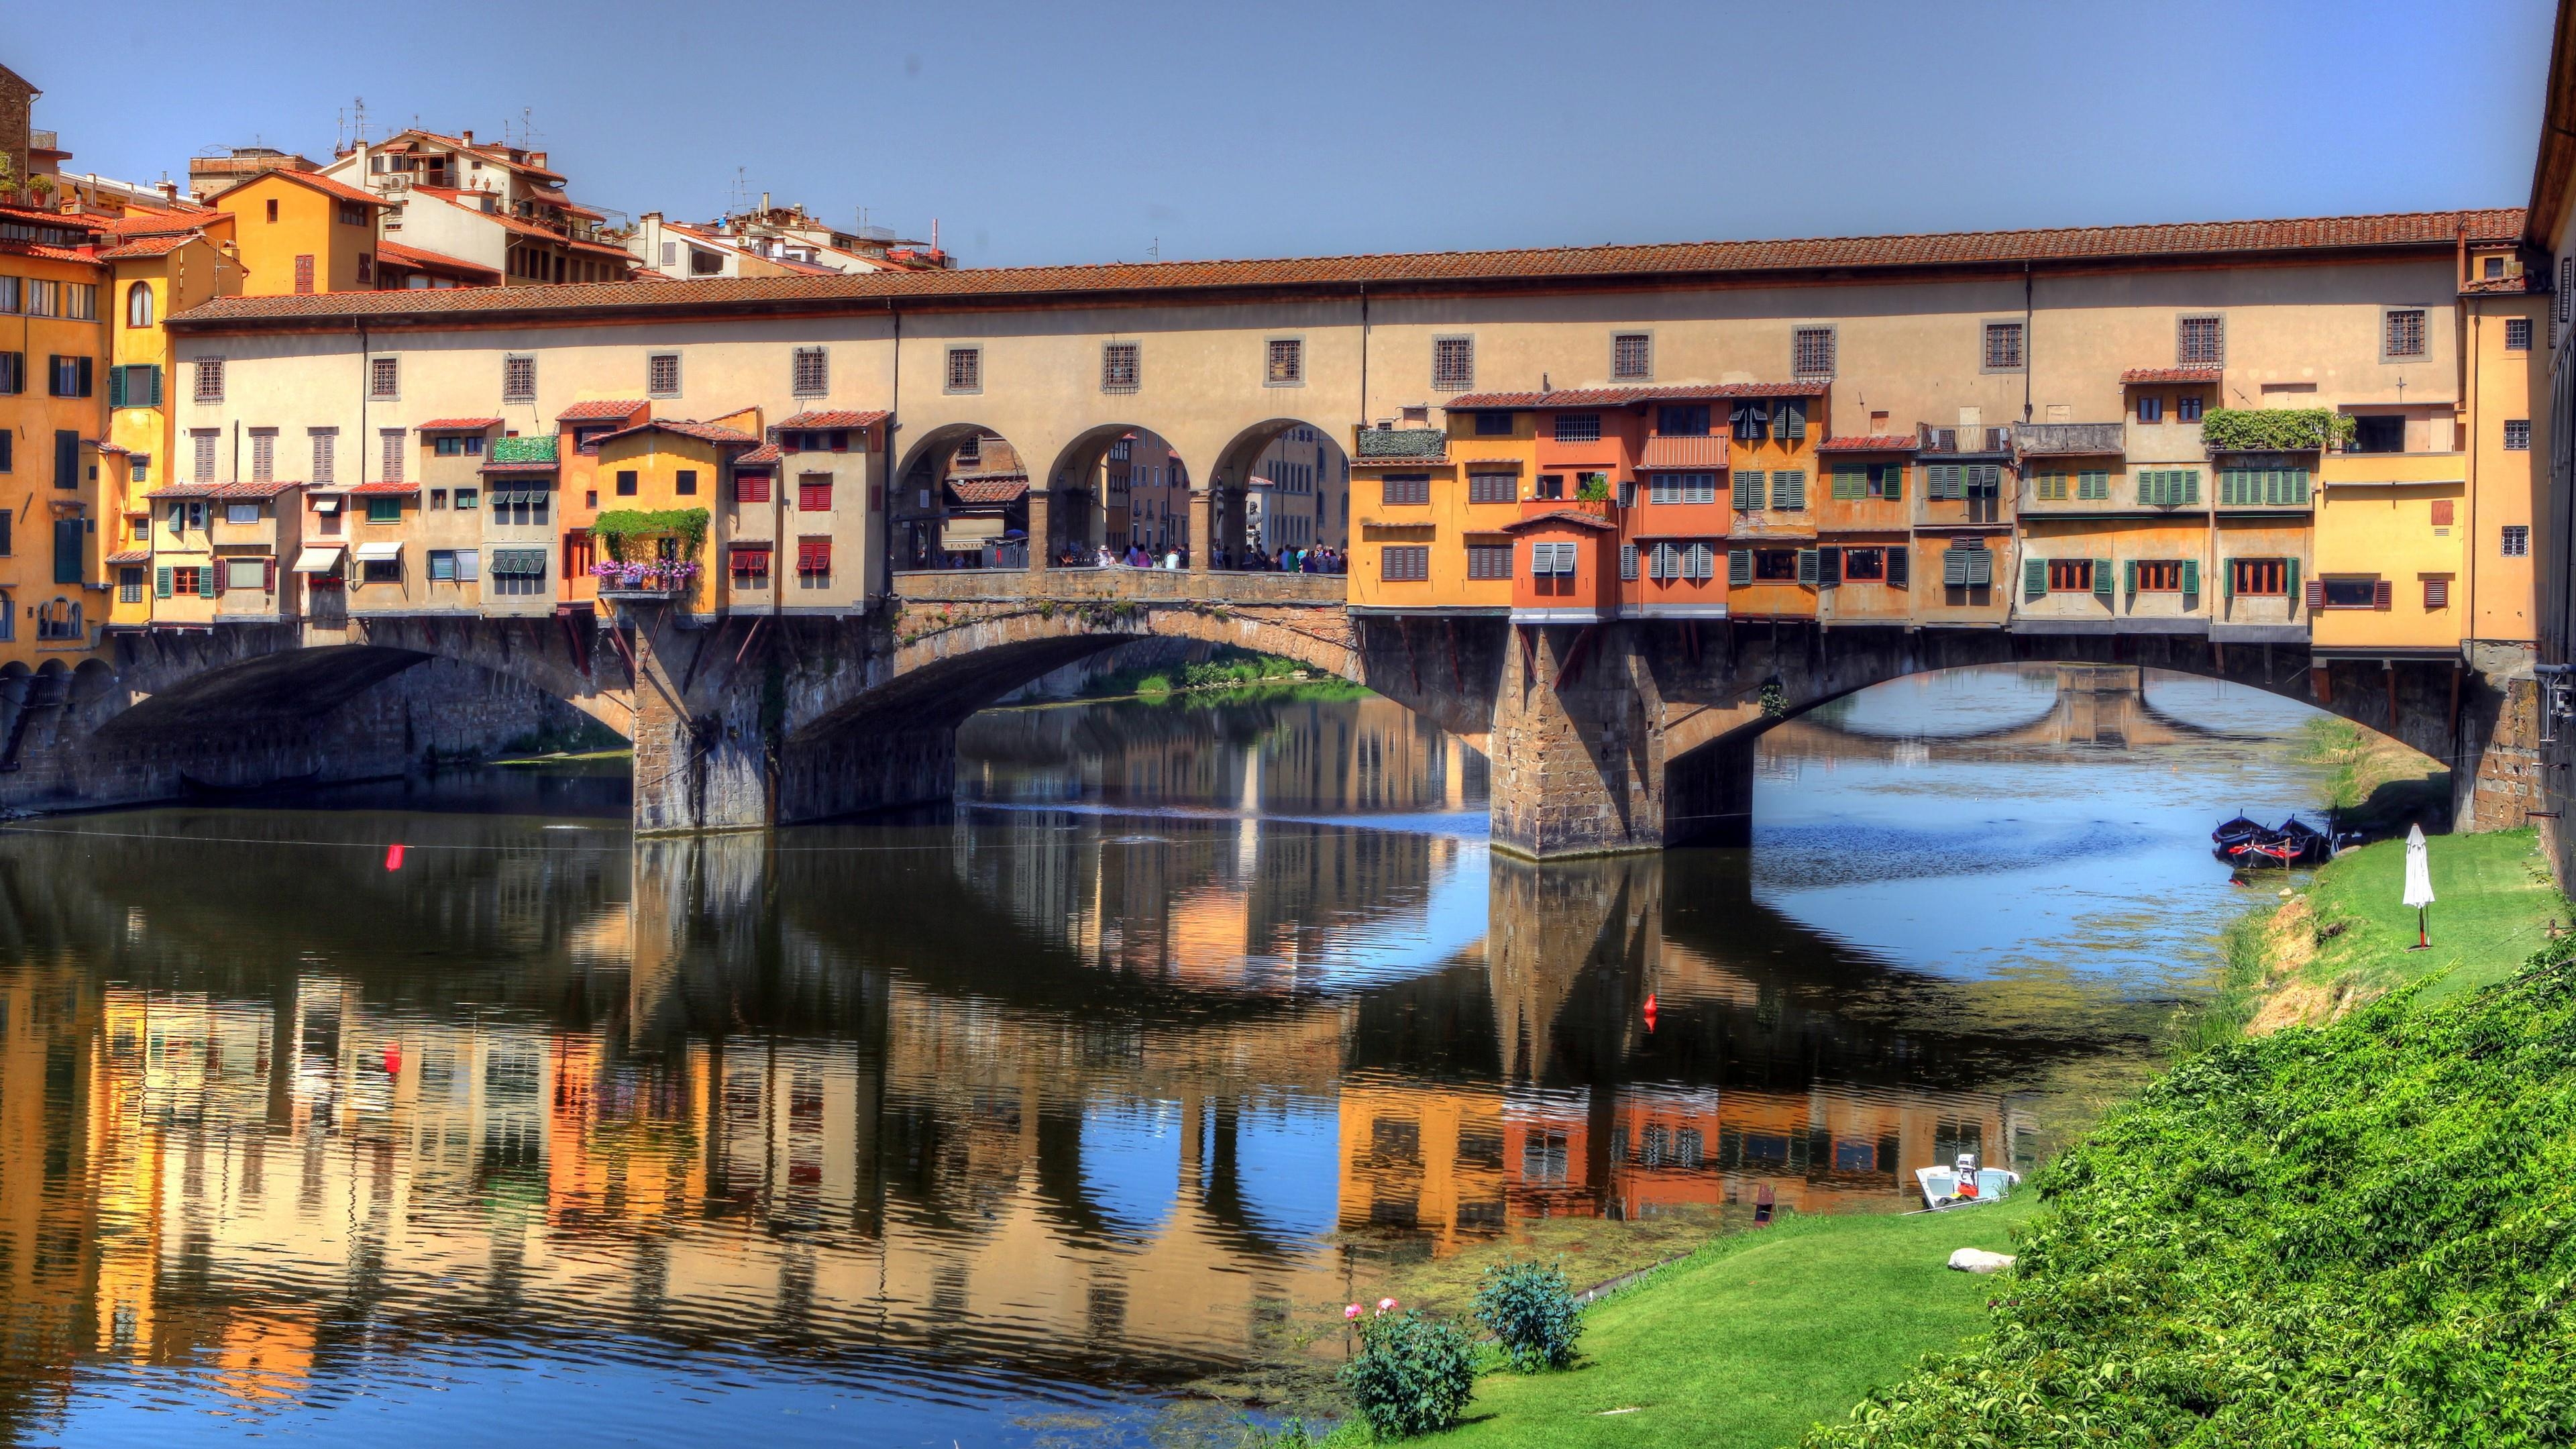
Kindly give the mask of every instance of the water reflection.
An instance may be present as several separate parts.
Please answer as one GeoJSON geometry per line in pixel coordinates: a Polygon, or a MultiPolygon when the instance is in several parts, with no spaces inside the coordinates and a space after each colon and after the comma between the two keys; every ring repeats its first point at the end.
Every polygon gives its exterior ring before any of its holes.
{"type": "MultiPolygon", "coordinates": [[[[2236,740],[2224,766],[2199,766],[2207,737],[2105,745],[2098,722],[2015,743],[1789,725],[1768,753],[1758,848],[1540,867],[1489,857],[1451,743],[1376,700],[1240,706],[1209,742],[1135,706],[1091,706],[980,725],[1029,747],[984,772],[1004,799],[922,817],[743,838],[633,843],[601,822],[527,814],[181,809],[59,820],[0,835],[0,1030],[0,1416],[20,1431],[113,1440],[354,1426],[502,1435],[546,1412],[585,1437],[688,1441],[753,1420],[776,1440],[1023,1440],[1070,1425],[1113,1438],[1144,1433],[1135,1392],[1240,1360],[1266,1329],[1346,1295],[1353,1240],[1451,1246],[1539,1214],[1628,1217],[1765,1196],[1808,1209],[1897,1207],[1905,1171],[1963,1148],[2026,1159],[2045,1148],[2063,1078],[2148,1043],[2227,893],[2202,849],[2187,868],[2156,827],[2094,854],[2001,852],[1927,870],[1921,844],[2021,816],[2045,842],[2122,811],[2154,823],[2230,790],[2299,790],[2277,744],[2236,740]],[[1920,881],[1987,926],[1951,935],[1882,921],[1920,881]],[[2103,920],[2142,879],[2171,895],[2141,920],[2103,920]],[[1061,776],[1034,743],[1090,736],[1061,776]]],[[[2039,729],[2068,691],[2004,675],[1983,720],[2039,729]]]]}

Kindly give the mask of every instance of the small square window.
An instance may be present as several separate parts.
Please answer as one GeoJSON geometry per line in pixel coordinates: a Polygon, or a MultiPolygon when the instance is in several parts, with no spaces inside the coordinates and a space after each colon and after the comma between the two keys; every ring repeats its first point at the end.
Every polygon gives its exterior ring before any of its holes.
{"type": "Polygon", "coordinates": [[[2530,351],[2532,346],[2533,329],[2532,320],[2528,318],[2508,318],[2506,322],[2505,347],[2512,351],[2530,351]]]}
{"type": "Polygon", "coordinates": [[[825,396],[828,390],[827,351],[821,347],[795,349],[793,354],[791,383],[793,395],[800,398],[817,398],[825,396]]]}
{"type": "Polygon", "coordinates": [[[1836,361],[1836,332],[1830,326],[1798,327],[1793,334],[1792,375],[1803,378],[1822,378],[1834,376],[1836,361]]]}
{"type": "Polygon", "coordinates": [[[1103,345],[1102,358],[1101,389],[1105,393],[1135,393],[1140,387],[1140,344],[1133,342],[1111,342],[1103,345]]]}
{"type": "Polygon", "coordinates": [[[2528,525],[2505,525],[2501,531],[2501,554],[2505,557],[2519,558],[2528,556],[2530,531],[2528,525]]]}
{"type": "Polygon", "coordinates": [[[1443,337],[1434,340],[1432,389],[1441,392],[1464,392],[1472,389],[1474,382],[1473,341],[1465,337],[1443,337]]]}
{"type": "Polygon", "coordinates": [[[2137,420],[2143,424],[2154,424],[2162,421],[2163,411],[2163,399],[2158,395],[2142,395],[2137,398],[2136,407],[2137,420]]]}
{"type": "Polygon", "coordinates": [[[2520,420],[2505,420],[2504,425],[2503,441],[2506,451],[2528,451],[2531,445],[2531,425],[2528,419],[2520,420]]]}
{"type": "Polygon", "coordinates": [[[370,394],[373,399],[396,399],[399,395],[399,358],[388,358],[371,359],[371,381],[370,394]]]}
{"type": "Polygon", "coordinates": [[[2176,366],[2190,368],[2214,368],[2223,365],[2223,321],[2219,316],[2184,316],[2178,320],[2176,366]]]}
{"type": "Polygon", "coordinates": [[[2388,360],[2416,360],[2428,356],[2427,312],[2420,308],[2391,308],[2384,315],[2384,358],[2388,360]]]}
{"type": "Polygon", "coordinates": [[[671,353],[659,353],[648,356],[647,392],[652,397],[677,397],[681,390],[680,355],[671,353]]]}
{"type": "Polygon", "coordinates": [[[1303,386],[1302,339],[1273,338],[1267,342],[1265,386],[1303,386]]]}
{"type": "Polygon", "coordinates": [[[2024,367],[2024,339],[2023,324],[2019,322],[1989,322],[1984,326],[1983,369],[1990,372],[2019,371],[2024,367]]]}
{"type": "Polygon", "coordinates": [[[503,399],[507,402],[533,402],[536,395],[536,359],[532,356],[509,356],[504,358],[503,399]]]}
{"type": "Polygon", "coordinates": [[[975,347],[951,347],[946,353],[945,391],[952,393],[975,393],[981,391],[981,350],[975,347]]]}
{"type": "Polygon", "coordinates": [[[1613,334],[1612,375],[1615,381],[1648,381],[1652,375],[1651,335],[1643,332],[1613,334]]]}

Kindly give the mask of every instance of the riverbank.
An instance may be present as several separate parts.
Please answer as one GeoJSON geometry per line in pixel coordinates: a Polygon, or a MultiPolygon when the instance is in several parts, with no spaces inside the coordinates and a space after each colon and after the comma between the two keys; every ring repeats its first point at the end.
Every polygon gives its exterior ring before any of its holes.
{"type": "MultiPolygon", "coordinates": [[[[2561,1432],[2576,1432],[2576,1332],[2560,1308],[2534,1314],[2576,1247],[2569,1221],[2576,1094],[2576,942],[2549,935],[2568,914],[2526,831],[2432,839],[2434,949],[2416,952],[2398,840],[2352,850],[2229,932],[2230,986],[2195,1040],[2206,1047],[2148,1086],[2014,1202],[1962,1214],[1790,1219],[1764,1232],[1733,1232],[1589,1311],[1579,1367],[1551,1375],[1485,1374],[1466,1423],[1433,1442],[1486,1445],[1680,1444],[1890,1449],[1973,1444],[2519,1442],[2478,1429],[2557,1413],[2561,1432]],[[1943,1266],[1956,1247],[2008,1249],[2016,1240],[2025,1266],[2006,1278],[1975,1278],[1943,1266]]],[[[1331,1442],[1364,1442],[1346,1425],[1331,1442]]]]}

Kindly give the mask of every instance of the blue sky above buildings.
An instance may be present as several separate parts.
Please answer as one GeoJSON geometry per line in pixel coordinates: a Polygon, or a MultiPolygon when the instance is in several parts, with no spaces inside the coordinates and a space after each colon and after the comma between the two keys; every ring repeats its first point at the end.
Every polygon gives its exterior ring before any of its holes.
{"type": "Polygon", "coordinates": [[[391,9],[320,0],[74,4],[0,5],[0,59],[45,90],[36,117],[76,153],[71,167],[139,181],[182,176],[192,151],[257,141],[326,158],[353,97],[363,96],[374,133],[413,123],[490,138],[524,118],[589,205],[700,220],[763,190],[833,219],[929,231],[971,265],[1296,254],[2121,223],[2519,204],[2529,184],[2552,12],[2546,0],[2444,0],[2440,3],[2144,3],[1439,4],[1322,0],[1296,4],[870,4],[433,0],[391,9]]]}

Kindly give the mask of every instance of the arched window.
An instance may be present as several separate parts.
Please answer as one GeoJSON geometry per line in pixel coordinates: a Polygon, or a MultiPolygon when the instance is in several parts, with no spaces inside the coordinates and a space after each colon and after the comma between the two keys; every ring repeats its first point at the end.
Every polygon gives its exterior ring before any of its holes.
{"type": "Polygon", "coordinates": [[[135,328],[146,328],[154,324],[154,298],[150,283],[143,281],[136,281],[129,286],[127,308],[127,326],[135,328]]]}

